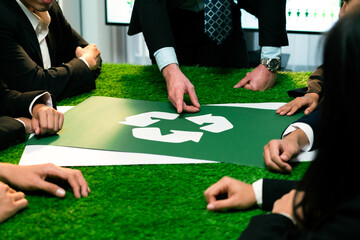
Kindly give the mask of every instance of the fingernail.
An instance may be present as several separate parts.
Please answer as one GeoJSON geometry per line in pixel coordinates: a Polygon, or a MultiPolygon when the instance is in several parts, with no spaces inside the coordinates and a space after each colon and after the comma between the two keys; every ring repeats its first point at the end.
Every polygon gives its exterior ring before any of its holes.
{"type": "Polygon", "coordinates": [[[216,207],[212,204],[208,204],[207,207],[208,210],[214,210],[215,208],[216,207]]]}
{"type": "Polygon", "coordinates": [[[87,188],[88,192],[91,192],[91,190],[88,186],[88,190],[87,188]]]}
{"type": "Polygon", "coordinates": [[[59,189],[56,190],[56,196],[60,197],[64,197],[66,193],[64,189],[59,188],[59,189]]]}

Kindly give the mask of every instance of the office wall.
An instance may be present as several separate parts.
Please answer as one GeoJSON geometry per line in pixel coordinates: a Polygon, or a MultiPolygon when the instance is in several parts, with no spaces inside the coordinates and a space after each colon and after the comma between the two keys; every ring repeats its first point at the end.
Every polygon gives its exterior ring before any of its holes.
{"type": "Polygon", "coordinates": [[[151,64],[148,55],[148,51],[142,35],[131,36],[127,36],[127,27],[123,26],[111,26],[105,24],[105,1],[101,0],[59,0],[59,3],[63,10],[65,16],[70,23],[84,38],[88,43],[96,43],[101,52],[102,58],[104,62],[141,64],[142,65],[151,64]]]}
{"type": "MultiPolygon", "coordinates": [[[[88,42],[97,44],[102,53],[103,62],[126,63],[146,65],[151,63],[148,56],[146,45],[141,34],[134,36],[127,36],[127,27],[123,26],[110,26],[105,24],[105,1],[101,0],[58,0],[67,19],[72,25],[88,42]]],[[[323,38],[321,35],[299,34],[288,34],[289,38],[289,46],[282,49],[284,56],[288,57],[286,70],[297,71],[312,71],[321,64],[322,53],[321,43],[323,38]]],[[[246,37],[249,50],[258,50],[258,32],[247,32],[246,37]]]]}

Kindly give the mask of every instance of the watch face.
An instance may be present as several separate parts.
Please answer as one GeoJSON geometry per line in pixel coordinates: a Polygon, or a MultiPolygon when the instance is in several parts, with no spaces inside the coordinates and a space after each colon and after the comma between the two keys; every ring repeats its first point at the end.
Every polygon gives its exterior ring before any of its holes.
{"type": "Polygon", "coordinates": [[[277,70],[279,68],[280,62],[278,59],[271,59],[270,63],[269,64],[269,68],[272,69],[277,70]]]}

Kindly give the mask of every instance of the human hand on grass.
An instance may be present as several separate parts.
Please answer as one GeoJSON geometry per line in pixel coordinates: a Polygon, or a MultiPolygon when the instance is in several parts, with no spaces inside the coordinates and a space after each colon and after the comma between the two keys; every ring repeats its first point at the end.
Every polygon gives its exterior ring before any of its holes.
{"type": "Polygon", "coordinates": [[[284,138],[280,140],[271,140],[264,148],[263,156],[265,164],[269,170],[277,172],[288,173],[292,172],[292,168],[288,161],[299,153],[301,149],[309,143],[309,141],[305,133],[301,129],[297,129],[292,132],[284,138]]]}
{"type": "Polygon", "coordinates": [[[264,91],[273,87],[275,83],[277,77],[277,73],[276,72],[272,72],[266,67],[262,64],[260,64],[251,72],[246,74],[246,76],[233,87],[236,88],[242,88],[248,89],[254,91],[264,91]]]}
{"type": "Polygon", "coordinates": [[[173,104],[176,109],[178,113],[182,113],[183,111],[188,112],[199,112],[200,105],[197,98],[194,87],[189,80],[181,71],[178,65],[174,63],[167,66],[162,70],[162,72],[167,84],[168,95],[169,101],[173,104]],[[184,94],[188,94],[193,105],[187,105],[184,101],[184,94]]]}
{"type": "Polygon", "coordinates": [[[59,167],[52,164],[33,165],[27,166],[23,166],[11,164],[3,163],[0,167],[0,177],[6,182],[11,185],[20,189],[29,191],[40,190],[45,191],[55,196],[60,197],[65,197],[66,193],[64,189],[53,183],[49,181],[49,178],[56,180],[63,180],[67,182],[73,189],[73,193],[76,198],[87,197],[90,191],[88,185],[81,172],[81,171],[73,169],[59,167]]]}
{"type": "Polygon", "coordinates": [[[319,96],[318,94],[314,93],[307,93],[302,97],[298,97],[293,100],[290,102],[278,108],[276,111],[279,115],[285,115],[285,114],[289,116],[292,115],[298,110],[303,107],[307,107],[306,108],[304,112],[307,115],[314,111],[318,104],[319,96]]]}
{"type": "Polygon", "coordinates": [[[7,185],[1,182],[0,183],[0,223],[11,217],[16,214],[16,213],[22,209],[27,207],[28,203],[28,202],[25,198],[25,197],[24,193],[15,191],[15,190],[11,188],[7,185]]]}
{"type": "Polygon", "coordinates": [[[206,200],[208,204],[207,209],[211,211],[216,211],[226,209],[236,209],[240,210],[249,208],[256,205],[256,199],[254,191],[252,185],[243,182],[230,177],[225,176],[220,180],[216,183],[209,187],[204,193],[206,200]],[[223,199],[216,199],[220,195],[227,195],[227,198],[223,199]]]}
{"type": "Polygon", "coordinates": [[[64,114],[54,109],[43,104],[35,104],[32,110],[33,115],[31,123],[31,127],[32,131],[30,132],[35,132],[36,135],[52,135],[58,132],[62,128],[64,120],[64,114]]]}

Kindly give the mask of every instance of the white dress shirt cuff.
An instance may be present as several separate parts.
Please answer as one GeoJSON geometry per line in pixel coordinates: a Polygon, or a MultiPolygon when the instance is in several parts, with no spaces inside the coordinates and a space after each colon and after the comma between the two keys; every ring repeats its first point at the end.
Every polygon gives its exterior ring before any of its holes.
{"type": "Polygon", "coordinates": [[[45,92],[35,97],[31,103],[29,107],[29,111],[32,117],[32,110],[35,103],[36,102],[39,100],[41,100],[41,104],[42,103],[49,107],[53,107],[51,96],[49,92],[45,92]]]}
{"type": "Polygon", "coordinates": [[[86,61],[84,57],[80,57],[79,59],[83,61],[87,66],[90,70],[90,68],[88,62],[86,61]]]}
{"type": "Polygon", "coordinates": [[[174,63],[178,64],[177,55],[176,57],[175,49],[172,47],[165,47],[158,50],[154,53],[154,56],[158,67],[161,72],[163,68],[170,64],[174,63]]]}
{"type": "Polygon", "coordinates": [[[314,136],[313,129],[308,124],[300,122],[298,122],[291,124],[284,132],[284,133],[282,137],[283,138],[292,132],[298,129],[301,129],[306,135],[309,141],[309,144],[305,146],[300,150],[305,151],[310,151],[311,147],[312,148],[314,140],[314,136]]]}
{"type": "Polygon", "coordinates": [[[261,59],[265,58],[270,59],[277,58],[281,59],[282,52],[281,51],[281,47],[275,47],[263,46],[261,49],[261,59]]]}
{"type": "Polygon", "coordinates": [[[263,186],[263,179],[258,179],[260,180],[255,181],[252,185],[255,195],[256,201],[258,206],[261,207],[263,203],[263,198],[262,194],[263,186]]]}
{"type": "Polygon", "coordinates": [[[14,118],[14,119],[23,124],[23,125],[26,130],[26,126],[24,122],[18,118],[14,118]]]}

